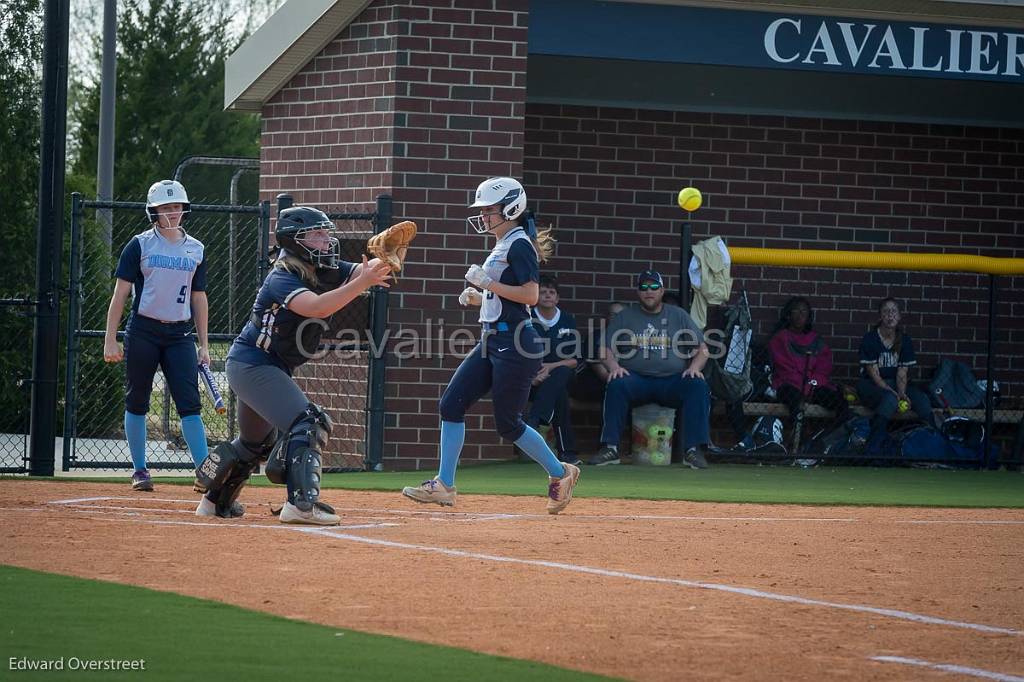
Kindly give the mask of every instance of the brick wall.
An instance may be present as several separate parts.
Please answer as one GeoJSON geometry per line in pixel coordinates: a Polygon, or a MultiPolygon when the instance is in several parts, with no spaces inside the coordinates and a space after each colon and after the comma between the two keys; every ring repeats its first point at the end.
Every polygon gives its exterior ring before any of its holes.
{"type": "MultiPolygon", "coordinates": [[[[673,203],[676,191],[692,183],[704,192],[705,206],[693,216],[694,241],[718,234],[735,246],[961,253],[1024,258],[1024,131],[893,123],[532,105],[528,109],[524,166],[527,187],[544,222],[554,222],[561,244],[550,268],[565,285],[566,308],[584,318],[600,313],[609,299],[636,300],[629,277],[650,264],[669,274],[669,288],[678,288],[678,236],[683,214],[673,203]]],[[[734,290],[747,289],[759,335],[768,335],[783,303],[792,295],[808,296],[816,310],[816,326],[835,349],[838,380],[855,377],[859,339],[876,317],[875,302],[890,294],[904,302],[904,325],[917,341],[924,377],[942,356],[964,360],[984,377],[988,315],[988,277],[980,275],[740,266],[733,268],[734,290]]],[[[1024,378],[1019,360],[1024,352],[1024,278],[998,278],[1000,304],[995,371],[1004,395],[1021,396],[1024,378]]]]}
{"type": "MultiPolygon", "coordinates": [[[[542,221],[555,223],[560,243],[555,261],[545,268],[565,282],[566,307],[584,321],[612,298],[632,300],[631,275],[650,263],[664,270],[677,288],[679,211],[671,200],[680,187],[691,183],[705,191],[706,203],[693,221],[696,239],[718,233],[733,245],[962,252],[1019,257],[1023,255],[1024,142],[1020,131],[788,118],[526,105],[527,0],[377,0],[264,107],[261,192],[264,199],[288,190],[297,201],[367,212],[380,192],[395,196],[395,219],[415,219],[422,227],[402,280],[391,292],[390,329],[436,340],[416,358],[395,356],[398,338],[389,343],[385,456],[387,467],[432,467],[437,449],[437,401],[460,358],[437,344],[455,329],[476,330],[473,316],[455,303],[467,265],[482,260],[489,243],[465,227],[466,204],[479,179],[497,174],[522,177],[542,221]]],[[[922,364],[931,366],[940,354],[964,358],[980,369],[986,339],[987,279],[970,275],[757,268],[735,267],[736,285],[748,289],[760,333],[767,333],[780,305],[793,293],[808,295],[818,310],[818,328],[835,346],[840,379],[852,374],[858,337],[874,317],[874,300],[890,294],[906,301],[905,325],[919,339],[922,364]]],[[[1024,374],[1010,361],[1024,350],[1020,279],[1002,278],[997,377],[1011,395],[1020,393],[1024,374]]],[[[509,452],[491,431],[490,402],[485,400],[468,415],[465,460],[505,459],[509,452]]],[[[361,424],[363,416],[349,404],[342,421],[361,424]]]]}
{"type": "MultiPolygon", "coordinates": [[[[521,175],[525,100],[527,0],[379,0],[373,3],[263,108],[261,199],[287,190],[297,201],[358,211],[371,210],[378,193],[393,194],[395,219],[416,219],[421,231],[399,284],[392,291],[389,319],[392,330],[425,335],[439,324],[476,330],[474,319],[455,302],[468,264],[481,261],[487,245],[485,239],[466,233],[465,208],[478,181],[492,175],[521,175]]],[[[385,456],[388,466],[419,467],[436,457],[438,432],[437,399],[459,361],[452,353],[426,355],[420,358],[388,357],[385,456]]],[[[465,460],[481,459],[483,446],[492,442],[477,410],[469,417],[465,460]]],[[[363,420],[355,411],[331,412],[343,421],[363,420]]]]}

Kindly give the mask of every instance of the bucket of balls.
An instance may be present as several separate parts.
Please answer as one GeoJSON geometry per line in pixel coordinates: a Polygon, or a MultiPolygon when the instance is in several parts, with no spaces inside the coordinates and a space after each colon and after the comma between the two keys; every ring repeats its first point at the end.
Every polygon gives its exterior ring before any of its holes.
{"type": "Polygon", "coordinates": [[[649,466],[667,466],[671,463],[672,451],[673,428],[676,410],[655,404],[648,404],[632,408],[632,460],[634,464],[649,466]]]}

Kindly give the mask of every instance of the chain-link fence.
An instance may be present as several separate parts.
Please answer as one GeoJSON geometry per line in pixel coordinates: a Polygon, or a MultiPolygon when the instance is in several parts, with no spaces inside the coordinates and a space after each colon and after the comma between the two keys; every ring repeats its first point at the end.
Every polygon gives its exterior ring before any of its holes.
{"type": "MultiPolygon", "coordinates": [[[[323,335],[317,358],[308,362],[296,370],[295,379],[310,399],[325,408],[331,415],[336,425],[324,452],[324,468],[330,472],[361,470],[367,467],[368,452],[367,393],[371,363],[380,360],[372,357],[369,340],[371,336],[371,307],[376,293],[367,291],[326,320],[328,327],[323,335]]],[[[366,240],[374,233],[376,214],[361,213],[344,207],[330,207],[323,209],[337,226],[342,260],[359,263],[365,251],[366,240]]]]}
{"type": "MultiPolygon", "coordinates": [[[[125,370],[121,364],[108,364],[103,361],[103,340],[107,310],[113,289],[113,274],[121,251],[133,236],[148,229],[144,202],[106,202],[84,201],[75,194],[72,211],[71,295],[69,299],[69,327],[65,389],[65,439],[63,468],[125,468],[131,460],[123,432],[125,370]],[[110,216],[111,244],[104,241],[103,211],[110,216]]],[[[270,209],[269,201],[255,206],[192,205],[186,226],[187,232],[205,245],[211,369],[215,380],[226,400],[226,413],[220,415],[204,395],[202,416],[210,443],[234,438],[236,428],[234,395],[229,391],[223,366],[230,344],[248,318],[252,298],[266,272],[270,209]]],[[[162,469],[193,468],[164,378],[159,369],[154,379],[147,424],[147,459],[149,468],[162,469]]]]}
{"type": "MultiPolygon", "coordinates": [[[[126,468],[131,459],[123,433],[125,367],[103,362],[104,327],[119,253],[134,235],[147,229],[143,202],[88,202],[75,195],[72,210],[71,295],[69,299],[69,328],[66,366],[64,468],[126,468]],[[111,244],[105,243],[104,215],[110,215],[111,244]]],[[[383,361],[370,352],[372,338],[382,335],[387,303],[386,291],[376,290],[361,296],[330,318],[317,358],[297,369],[295,379],[311,399],[327,408],[337,426],[325,452],[325,468],[331,472],[378,467],[383,416],[383,390],[372,391],[372,377],[383,376],[383,361]],[[371,438],[373,417],[379,414],[376,440],[371,438]],[[377,332],[370,329],[377,317],[377,332]]],[[[206,247],[211,370],[225,401],[226,413],[219,415],[204,395],[202,415],[210,445],[236,436],[236,399],[225,378],[224,362],[231,343],[248,319],[253,298],[269,268],[270,205],[266,201],[256,206],[193,205],[185,228],[206,247]]],[[[147,464],[154,469],[192,469],[192,465],[163,375],[156,372],[147,423],[147,464]]],[[[390,221],[390,198],[380,198],[375,213],[328,210],[339,227],[343,259],[360,263],[367,238],[390,221]]],[[[291,205],[290,196],[278,197],[278,211],[291,205]]]]}
{"type": "Polygon", "coordinates": [[[32,365],[32,327],[34,304],[27,298],[0,299],[0,329],[4,330],[0,338],[0,386],[0,473],[21,473],[27,471],[30,396],[32,365]]]}

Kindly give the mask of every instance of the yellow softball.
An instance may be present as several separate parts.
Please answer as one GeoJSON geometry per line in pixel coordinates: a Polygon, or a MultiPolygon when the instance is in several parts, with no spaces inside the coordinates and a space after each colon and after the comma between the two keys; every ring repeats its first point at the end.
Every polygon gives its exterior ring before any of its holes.
{"type": "Polygon", "coordinates": [[[699,190],[694,187],[685,187],[678,193],[677,202],[682,209],[688,212],[692,212],[698,209],[702,204],[702,196],[699,190]]]}

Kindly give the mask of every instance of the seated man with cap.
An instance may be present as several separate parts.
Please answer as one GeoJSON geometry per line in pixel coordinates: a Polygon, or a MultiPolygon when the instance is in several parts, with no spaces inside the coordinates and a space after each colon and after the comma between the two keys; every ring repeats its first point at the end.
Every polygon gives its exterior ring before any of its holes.
{"type": "Polygon", "coordinates": [[[661,275],[654,270],[645,270],[637,276],[638,304],[631,305],[614,317],[606,332],[603,361],[609,376],[603,408],[602,446],[588,464],[603,465],[620,463],[618,446],[630,406],[651,403],[682,410],[684,461],[690,468],[703,469],[708,466],[702,449],[709,441],[710,392],[701,372],[710,355],[702,331],[683,308],[663,305],[664,285],[661,275]]]}

